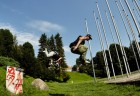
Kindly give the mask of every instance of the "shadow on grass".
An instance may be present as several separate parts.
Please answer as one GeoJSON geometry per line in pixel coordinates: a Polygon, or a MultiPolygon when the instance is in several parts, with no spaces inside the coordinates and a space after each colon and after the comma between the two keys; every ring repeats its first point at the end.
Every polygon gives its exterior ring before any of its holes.
{"type": "Polygon", "coordinates": [[[55,94],[49,93],[50,96],[65,96],[65,94],[55,94]]]}
{"type": "MultiPolygon", "coordinates": [[[[134,81],[124,82],[115,83],[113,84],[120,85],[128,85],[126,84],[133,85],[140,86],[140,80],[136,80],[138,81],[134,81]]],[[[112,84],[114,83],[109,83],[112,84]]]]}

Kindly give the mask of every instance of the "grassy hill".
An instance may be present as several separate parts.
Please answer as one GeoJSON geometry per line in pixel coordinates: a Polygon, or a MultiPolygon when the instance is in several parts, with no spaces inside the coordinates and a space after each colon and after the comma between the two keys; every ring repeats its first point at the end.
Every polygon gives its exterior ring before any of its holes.
{"type": "Polygon", "coordinates": [[[71,78],[70,79],[68,82],[69,83],[75,83],[86,82],[93,81],[93,77],[90,76],[84,73],[72,72],[67,73],[69,74],[71,78]]]}
{"type": "MultiPolygon", "coordinates": [[[[88,75],[75,72],[71,72],[69,73],[71,77],[69,81],[66,83],[50,82],[46,82],[46,83],[49,87],[49,91],[41,91],[31,86],[31,82],[35,79],[34,78],[27,76],[28,77],[24,77],[23,90],[23,94],[17,96],[140,96],[140,85],[134,84],[125,84],[121,85],[111,84],[106,84],[102,82],[105,79],[97,79],[97,83],[95,85],[93,78],[93,77],[88,76],[88,75]]],[[[11,96],[11,93],[6,90],[5,85],[5,81],[6,71],[2,68],[0,68],[0,96],[11,96]]]]}

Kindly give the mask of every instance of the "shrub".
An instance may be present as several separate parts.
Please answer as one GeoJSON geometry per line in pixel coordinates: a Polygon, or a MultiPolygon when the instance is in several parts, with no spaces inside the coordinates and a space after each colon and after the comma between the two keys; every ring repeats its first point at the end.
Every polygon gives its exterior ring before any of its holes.
{"type": "Polygon", "coordinates": [[[62,79],[63,77],[63,82],[67,82],[70,78],[70,75],[68,73],[64,72],[63,71],[63,75],[62,79]]]}
{"type": "Polygon", "coordinates": [[[2,67],[7,68],[5,67],[10,66],[19,67],[19,62],[18,62],[11,58],[7,57],[0,56],[0,67],[2,67]]]}

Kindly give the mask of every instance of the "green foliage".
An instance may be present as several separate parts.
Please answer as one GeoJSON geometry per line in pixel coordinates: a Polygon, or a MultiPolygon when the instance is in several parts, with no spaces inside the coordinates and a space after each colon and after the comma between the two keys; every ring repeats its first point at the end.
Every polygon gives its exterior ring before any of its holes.
{"type": "Polygon", "coordinates": [[[77,71],[77,65],[75,65],[72,67],[72,71],[77,71]]]}
{"type": "Polygon", "coordinates": [[[45,33],[43,34],[42,34],[39,40],[39,45],[40,43],[39,47],[40,46],[38,55],[37,60],[36,66],[37,66],[35,73],[37,78],[42,78],[40,79],[47,80],[48,78],[49,77],[53,77],[51,76],[47,76],[47,74],[51,73],[47,71],[50,71],[47,69],[49,66],[49,58],[46,57],[43,51],[44,49],[47,45],[46,46],[47,38],[47,37],[45,33]]]}
{"type": "Polygon", "coordinates": [[[35,70],[35,62],[36,64],[35,59],[34,50],[32,45],[28,42],[26,42],[23,44],[22,53],[22,59],[23,61],[21,63],[21,67],[24,68],[25,72],[24,70],[25,74],[27,74],[31,76],[35,76],[35,72],[34,74],[35,70]]]}
{"type": "Polygon", "coordinates": [[[55,41],[53,34],[51,37],[47,39],[47,45],[48,51],[57,51],[57,50],[56,46],[55,41]]]}
{"type": "Polygon", "coordinates": [[[69,74],[63,70],[61,68],[60,73],[60,78],[59,78],[61,82],[66,82],[71,78],[69,74]],[[61,79],[62,79],[62,80],[61,81],[61,79]]]}
{"type": "Polygon", "coordinates": [[[4,67],[5,68],[8,66],[12,66],[19,67],[19,62],[18,62],[11,58],[7,57],[0,56],[0,66],[4,67]]]}
{"type": "Polygon", "coordinates": [[[19,45],[15,45],[13,48],[13,53],[12,51],[13,55],[12,58],[19,62],[21,65],[23,61],[22,56],[23,58],[23,53],[22,52],[23,46],[21,45],[17,46],[19,45]]]}
{"type": "Polygon", "coordinates": [[[62,60],[61,67],[66,68],[67,68],[67,64],[66,64],[64,51],[63,46],[62,38],[58,32],[55,37],[56,47],[57,51],[59,54],[63,59],[62,60]]]}
{"type": "Polygon", "coordinates": [[[1,86],[0,87],[0,95],[5,96],[10,96],[10,92],[6,90],[5,83],[6,85],[6,79],[5,81],[6,75],[6,70],[4,70],[1,66],[0,69],[0,75],[1,73],[0,78],[1,78],[0,81],[1,86]]]}
{"type": "Polygon", "coordinates": [[[137,49],[138,49],[136,46],[136,41],[134,41],[130,44],[129,51],[129,55],[128,53],[129,57],[129,62],[131,70],[133,71],[139,68],[136,67],[139,66],[140,66],[140,65],[139,61],[140,63],[139,53],[137,49]],[[138,62],[138,66],[136,61],[137,59],[138,62]],[[135,60],[135,55],[136,57],[136,58],[135,60]],[[135,51],[135,54],[134,53],[135,51]]]}
{"type": "Polygon", "coordinates": [[[13,53],[12,55],[13,48],[13,44],[14,44],[13,40],[13,36],[11,32],[7,29],[0,29],[0,56],[3,56],[7,57],[5,56],[12,57],[13,53]]]}

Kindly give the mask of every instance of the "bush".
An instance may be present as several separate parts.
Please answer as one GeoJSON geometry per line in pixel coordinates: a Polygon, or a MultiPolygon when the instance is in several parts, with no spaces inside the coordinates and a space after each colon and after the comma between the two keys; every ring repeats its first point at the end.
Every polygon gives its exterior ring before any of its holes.
{"type": "Polygon", "coordinates": [[[62,75],[63,81],[63,82],[67,82],[70,78],[70,75],[68,73],[64,72],[63,73],[63,77],[62,75]]]}
{"type": "Polygon", "coordinates": [[[7,68],[5,67],[10,66],[19,67],[19,62],[18,62],[11,58],[7,57],[0,56],[0,67],[2,67],[7,68]]]}

